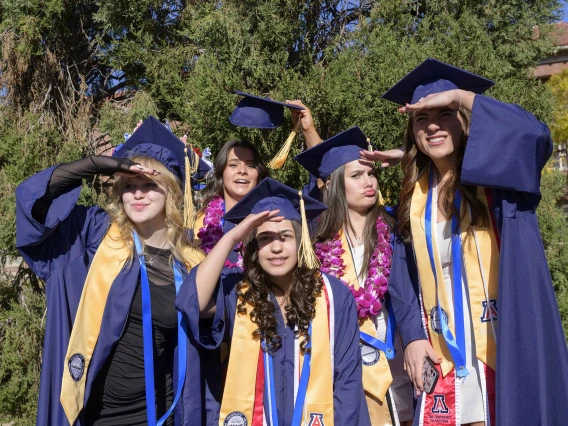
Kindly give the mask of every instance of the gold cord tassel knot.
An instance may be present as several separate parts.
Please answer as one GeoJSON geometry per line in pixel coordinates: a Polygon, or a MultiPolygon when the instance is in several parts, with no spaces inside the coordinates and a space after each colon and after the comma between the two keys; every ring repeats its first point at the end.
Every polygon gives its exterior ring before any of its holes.
{"type": "Polygon", "coordinates": [[[301,227],[302,231],[301,239],[298,256],[298,264],[300,267],[304,265],[311,269],[319,268],[320,263],[314,252],[310,237],[306,215],[305,210],[305,204],[302,195],[302,191],[299,191],[300,201],[301,227]]]}

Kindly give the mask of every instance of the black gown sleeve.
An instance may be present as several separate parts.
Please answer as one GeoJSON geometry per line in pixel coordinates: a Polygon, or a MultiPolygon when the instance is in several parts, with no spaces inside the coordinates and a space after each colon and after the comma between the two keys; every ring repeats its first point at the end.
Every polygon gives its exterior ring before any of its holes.
{"type": "Polygon", "coordinates": [[[63,163],[56,167],[52,174],[48,185],[45,194],[35,202],[32,211],[33,218],[39,222],[43,223],[49,209],[51,202],[58,197],[77,185],[84,178],[96,175],[112,175],[117,172],[129,172],[130,167],[136,163],[128,158],[119,158],[107,156],[93,155],[76,161],[68,163],[63,163]]]}

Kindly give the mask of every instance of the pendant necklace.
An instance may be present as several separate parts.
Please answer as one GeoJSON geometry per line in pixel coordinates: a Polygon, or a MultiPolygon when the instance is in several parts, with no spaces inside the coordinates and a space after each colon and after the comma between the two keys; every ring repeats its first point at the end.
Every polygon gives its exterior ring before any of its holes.
{"type": "Polygon", "coordinates": [[[153,262],[165,247],[167,245],[167,241],[166,241],[156,254],[153,257],[147,261],[146,260],[146,264],[153,266],[153,262]]]}

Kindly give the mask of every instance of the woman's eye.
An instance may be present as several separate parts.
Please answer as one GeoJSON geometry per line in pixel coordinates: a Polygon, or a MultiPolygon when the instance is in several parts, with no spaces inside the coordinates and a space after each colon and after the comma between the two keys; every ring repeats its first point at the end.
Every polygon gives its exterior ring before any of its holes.
{"type": "Polygon", "coordinates": [[[132,184],[126,184],[125,187],[125,189],[131,189],[135,186],[132,184]]]}
{"type": "Polygon", "coordinates": [[[154,182],[149,182],[144,185],[148,188],[153,188],[157,187],[157,184],[154,182]]]}
{"type": "Polygon", "coordinates": [[[247,167],[251,169],[255,169],[256,168],[256,164],[248,164],[247,167]]]}
{"type": "Polygon", "coordinates": [[[237,165],[236,163],[232,163],[227,166],[233,168],[238,166],[237,165]]]}
{"type": "Polygon", "coordinates": [[[355,174],[351,176],[353,179],[359,178],[360,175],[359,174],[355,174]]]}

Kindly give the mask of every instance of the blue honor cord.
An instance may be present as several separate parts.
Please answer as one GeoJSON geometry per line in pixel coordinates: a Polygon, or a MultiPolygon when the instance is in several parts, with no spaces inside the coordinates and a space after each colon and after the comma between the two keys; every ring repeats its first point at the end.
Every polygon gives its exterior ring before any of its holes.
{"type": "Polygon", "coordinates": [[[396,328],[396,323],[393,310],[390,304],[388,312],[388,317],[386,334],[385,343],[376,338],[364,332],[360,331],[360,339],[368,345],[373,347],[383,352],[388,360],[392,360],[396,356],[396,352],[394,348],[394,336],[396,328]]]}
{"type": "MultiPolygon", "coordinates": [[[[151,304],[149,283],[144,256],[142,253],[142,245],[139,238],[135,232],[133,232],[133,238],[136,250],[140,263],[140,267],[142,298],[143,340],[144,365],[145,375],[145,388],[148,426],[162,426],[165,421],[172,413],[181,395],[185,380],[187,361],[187,336],[185,328],[182,322],[182,317],[180,312],[178,312],[178,376],[176,393],[172,404],[165,414],[157,421],[156,420],[153,349],[153,332],[151,312],[151,304]]],[[[180,262],[176,259],[174,266],[174,276],[176,291],[177,295],[183,282],[180,262]]]]}
{"type": "MultiPolygon", "coordinates": [[[[432,227],[432,218],[433,180],[436,167],[430,166],[429,181],[425,215],[425,224],[426,240],[430,263],[435,282],[437,306],[436,307],[441,330],[455,366],[457,377],[465,377],[468,373],[465,363],[465,340],[464,323],[463,300],[461,277],[462,266],[461,245],[461,241],[459,225],[459,217],[452,213],[452,240],[451,244],[454,279],[453,291],[454,301],[454,320],[457,339],[454,339],[448,324],[444,319],[439,301],[438,283],[433,250],[432,227]]],[[[461,204],[461,194],[456,190],[454,204],[459,212],[461,204]]]]}

